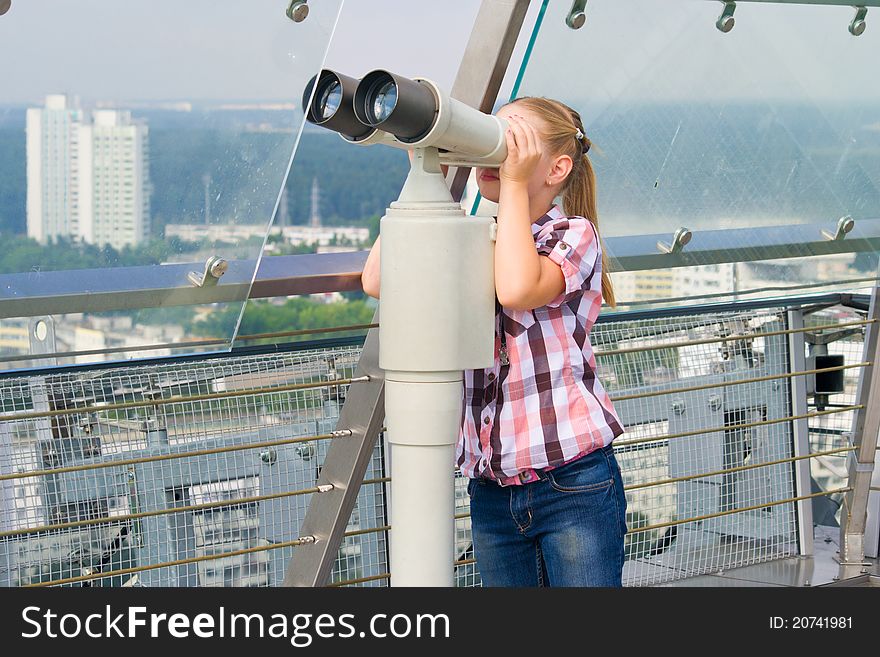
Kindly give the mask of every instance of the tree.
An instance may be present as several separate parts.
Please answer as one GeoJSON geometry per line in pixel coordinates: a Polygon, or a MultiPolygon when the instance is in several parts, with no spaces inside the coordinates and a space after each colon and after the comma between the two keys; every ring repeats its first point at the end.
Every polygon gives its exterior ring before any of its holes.
{"type": "MultiPolygon", "coordinates": [[[[291,297],[280,307],[267,301],[248,301],[238,334],[247,335],[316,328],[326,328],[371,323],[374,310],[362,300],[328,304],[301,297],[291,297]]],[[[216,311],[202,320],[194,323],[192,328],[194,335],[206,337],[227,337],[231,335],[238,317],[240,306],[236,304],[227,304],[226,308],[216,311]]],[[[296,341],[311,340],[328,336],[316,333],[285,338],[285,341],[296,341]]],[[[332,332],[333,337],[360,335],[363,331],[332,332]]]]}

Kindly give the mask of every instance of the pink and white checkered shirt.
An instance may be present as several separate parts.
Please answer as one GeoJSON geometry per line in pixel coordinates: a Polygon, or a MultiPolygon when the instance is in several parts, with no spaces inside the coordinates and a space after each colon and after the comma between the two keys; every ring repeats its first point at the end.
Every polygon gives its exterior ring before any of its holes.
{"type": "Polygon", "coordinates": [[[601,308],[601,247],[593,224],[581,216],[567,217],[557,205],[531,225],[537,251],[559,265],[565,278],[565,291],[544,306],[524,311],[505,309],[496,304],[495,364],[488,369],[464,370],[461,430],[456,449],[456,462],[465,476],[494,478],[507,486],[521,484],[536,479],[535,468],[551,469],[611,443],[624,429],[609,396],[596,375],[596,362],[588,335],[601,308]],[[500,364],[500,319],[504,319],[509,365],[500,364]]]}

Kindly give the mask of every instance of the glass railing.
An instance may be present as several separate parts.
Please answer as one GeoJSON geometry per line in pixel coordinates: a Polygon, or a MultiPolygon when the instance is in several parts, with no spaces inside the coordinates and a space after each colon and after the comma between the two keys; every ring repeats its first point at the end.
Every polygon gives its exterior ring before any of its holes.
{"type": "MultiPolygon", "coordinates": [[[[587,3],[583,26],[575,30],[567,23],[572,2],[545,0],[511,96],[545,96],[561,100],[579,111],[592,144],[589,156],[596,173],[598,209],[603,236],[656,235],[657,253],[680,247],[687,258],[687,231],[676,245],[677,230],[699,231],[816,224],[817,239],[854,238],[860,234],[860,222],[880,217],[880,87],[870,83],[870,63],[880,57],[880,41],[866,33],[856,38],[847,28],[854,16],[852,7],[747,2],[738,8],[735,27],[726,34],[715,26],[724,6],[714,1],[596,0],[587,3]]],[[[816,291],[867,289],[876,278],[877,252],[813,253],[799,260],[761,260],[744,248],[739,262],[722,261],[684,267],[682,261],[636,273],[616,260],[613,248],[607,245],[622,306],[683,304],[691,297],[734,299],[816,291]]]]}
{"type": "Polygon", "coordinates": [[[265,0],[244,3],[201,0],[183,3],[161,0],[139,5],[102,0],[74,3],[43,0],[15,3],[0,19],[0,58],[6,63],[0,92],[0,229],[5,245],[0,260],[0,293],[6,300],[27,299],[0,317],[0,357],[9,368],[133,358],[202,350],[224,350],[231,347],[275,211],[286,212],[287,200],[282,191],[303,124],[301,99],[307,81],[321,68],[343,0],[313,3],[306,19],[297,23],[287,13],[289,3],[265,0]],[[112,289],[115,294],[83,313],[76,302],[112,289]]]}

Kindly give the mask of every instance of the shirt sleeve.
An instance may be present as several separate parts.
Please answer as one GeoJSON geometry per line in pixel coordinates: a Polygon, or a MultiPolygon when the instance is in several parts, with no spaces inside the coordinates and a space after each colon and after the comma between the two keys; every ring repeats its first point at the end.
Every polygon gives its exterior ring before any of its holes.
{"type": "Polygon", "coordinates": [[[594,228],[588,219],[581,217],[563,217],[554,221],[546,232],[536,242],[537,253],[545,255],[560,267],[564,275],[565,290],[545,305],[552,308],[558,307],[591,287],[593,274],[601,257],[600,248],[594,228]]]}

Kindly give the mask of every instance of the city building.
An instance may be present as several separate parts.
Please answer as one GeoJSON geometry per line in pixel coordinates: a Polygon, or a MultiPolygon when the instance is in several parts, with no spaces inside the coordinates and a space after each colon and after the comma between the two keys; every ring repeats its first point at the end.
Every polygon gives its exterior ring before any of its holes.
{"type": "Polygon", "coordinates": [[[133,120],[129,111],[105,109],[97,110],[88,115],[65,95],[49,95],[43,108],[28,108],[26,121],[27,141],[27,234],[42,244],[60,237],[119,248],[140,243],[149,235],[150,194],[148,128],[143,122],[133,120]]]}
{"type": "Polygon", "coordinates": [[[27,234],[43,244],[53,237],[79,235],[79,145],[80,127],[83,122],[83,112],[64,95],[48,95],[43,108],[28,108],[26,116],[27,151],[27,234]]]}
{"type": "MultiPolygon", "coordinates": [[[[216,224],[212,225],[196,224],[166,224],[165,229],[165,238],[176,237],[185,241],[227,242],[232,243],[263,237],[267,230],[266,225],[248,224],[216,224]]],[[[303,244],[317,243],[319,247],[331,247],[334,239],[339,240],[345,239],[353,243],[361,242],[365,243],[369,238],[369,228],[353,226],[327,226],[293,225],[291,226],[274,226],[269,229],[269,235],[282,235],[283,242],[296,246],[303,244]]],[[[354,246],[341,249],[343,250],[356,250],[354,246]]]]}

